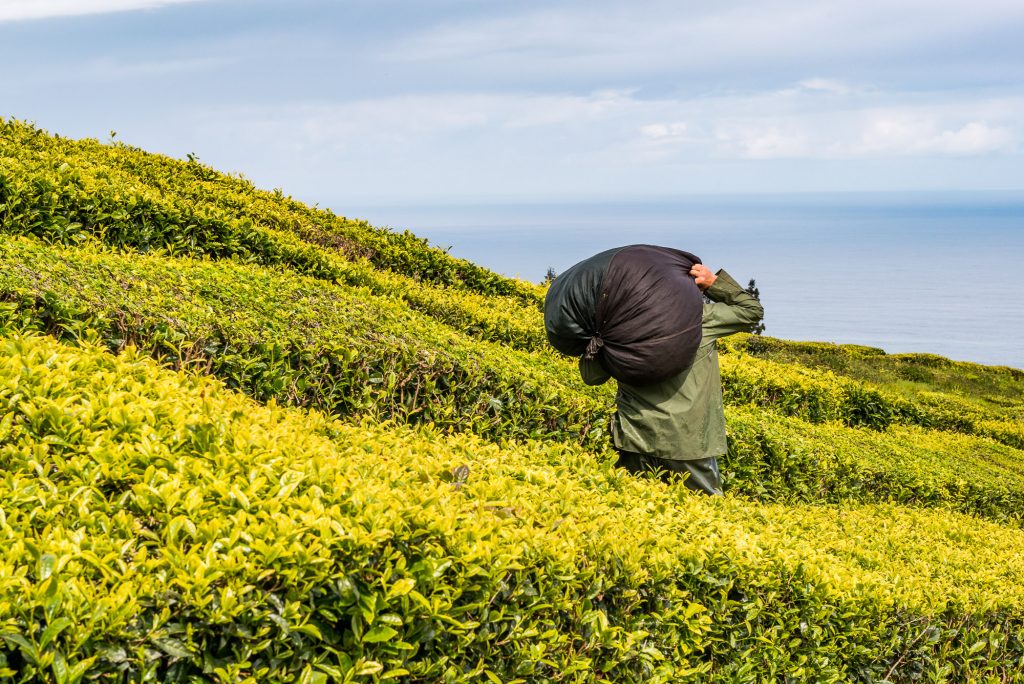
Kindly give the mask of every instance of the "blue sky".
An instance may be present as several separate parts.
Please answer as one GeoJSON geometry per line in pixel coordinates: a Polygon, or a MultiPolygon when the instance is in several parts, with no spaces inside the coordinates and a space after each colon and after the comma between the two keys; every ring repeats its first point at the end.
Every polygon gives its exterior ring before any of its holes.
{"type": "Polygon", "coordinates": [[[181,158],[190,151],[219,169],[242,172],[263,187],[281,187],[294,196],[337,208],[374,202],[618,198],[706,193],[1024,189],[1024,3],[1019,0],[838,0],[817,3],[791,0],[660,2],[441,0],[262,1],[212,0],[0,0],[0,115],[29,120],[63,136],[107,138],[112,129],[119,140],[181,158]]]}

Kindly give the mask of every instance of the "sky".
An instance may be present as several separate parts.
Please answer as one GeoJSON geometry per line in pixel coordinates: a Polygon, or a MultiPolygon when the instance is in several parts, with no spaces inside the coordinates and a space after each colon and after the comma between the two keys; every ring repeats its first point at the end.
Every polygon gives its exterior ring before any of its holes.
{"type": "Polygon", "coordinates": [[[22,119],[64,136],[115,139],[180,158],[191,153],[220,170],[243,173],[259,185],[332,208],[387,202],[596,199],[676,196],[688,194],[882,191],[1023,190],[1024,180],[1024,3],[1019,0],[719,0],[610,2],[602,0],[288,0],[0,0],[0,116],[22,119]]]}

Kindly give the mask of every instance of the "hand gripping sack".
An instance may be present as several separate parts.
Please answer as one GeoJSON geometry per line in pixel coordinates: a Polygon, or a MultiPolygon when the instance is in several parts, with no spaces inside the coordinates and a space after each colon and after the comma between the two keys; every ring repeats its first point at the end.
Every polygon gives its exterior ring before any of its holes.
{"type": "Polygon", "coordinates": [[[567,355],[598,359],[606,370],[619,381],[636,385],[653,383],[675,375],[691,365],[701,341],[703,297],[689,271],[700,259],[690,253],[670,248],[646,245],[632,245],[602,252],[573,266],[554,280],[545,298],[545,324],[548,340],[557,350],[567,355]]]}

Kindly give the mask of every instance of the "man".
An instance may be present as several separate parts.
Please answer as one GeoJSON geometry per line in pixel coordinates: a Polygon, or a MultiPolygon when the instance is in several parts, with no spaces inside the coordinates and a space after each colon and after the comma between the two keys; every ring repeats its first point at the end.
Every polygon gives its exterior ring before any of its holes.
{"type": "MultiPolygon", "coordinates": [[[[722,489],[717,457],[727,452],[720,372],[716,344],[716,339],[740,332],[748,332],[763,316],[763,309],[760,303],[723,270],[714,275],[704,264],[695,264],[690,272],[698,286],[712,302],[703,304],[702,340],[693,364],[679,374],[651,385],[635,386],[620,382],[617,397],[617,411],[612,424],[612,437],[619,456],[617,465],[635,474],[659,472],[666,480],[683,476],[686,487],[712,495],[721,495],[722,489]]],[[[589,361],[580,358],[580,373],[585,383],[595,385],[606,382],[610,376],[597,359],[589,361]]]]}

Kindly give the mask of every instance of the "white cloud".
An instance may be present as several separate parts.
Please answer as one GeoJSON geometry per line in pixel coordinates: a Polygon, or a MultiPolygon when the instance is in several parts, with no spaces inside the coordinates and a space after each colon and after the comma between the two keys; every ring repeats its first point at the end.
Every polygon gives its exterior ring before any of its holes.
{"type": "MultiPolygon", "coordinates": [[[[823,84],[765,92],[710,97],[673,103],[672,109],[687,112],[689,123],[686,139],[693,144],[687,149],[680,148],[677,154],[693,157],[703,154],[710,158],[767,159],[856,159],[904,157],[938,158],[1018,153],[1024,134],[1024,97],[966,97],[961,93],[888,93],[868,88],[840,87],[827,81],[829,97],[821,98],[823,84]]],[[[638,149],[646,149],[651,133],[663,130],[649,123],[633,145],[638,149]]]]}
{"type": "Polygon", "coordinates": [[[200,1],[198,0],[0,0],[0,22],[107,13],[156,8],[168,5],[200,1]]]}
{"type": "MultiPolygon", "coordinates": [[[[301,140],[312,148],[328,147],[339,150],[376,144],[403,146],[428,143],[449,136],[476,135],[496,139],[506,136],[529,138],[547,135],[537,129],[563,131],[567,128],[597,130],[615,120],[631,121],[644,106],[629,93],[617,91],[602,91],[588,95],[486,94],[444,93],[433,95],[409,95],[359,100],[342,104],[226,109],[216,115],[217,121],[236,119],[241,130],[256,140],[264,139],[272,132],[273,137],[301,140]]],[[[679,124],[672,124],[672,130],[679,131],[679,124]]]]}
{"type": "Polygon", "coordinates": [[[640,139],[619,146],[626,159],[634,164],[655,163],[671,159],[687,148],[693,146],[695,142],[689,134],[690,127],[685,121],[668,121],[663,123],[649,123],[639,127],[640,139]]]}
{"type": "MultiPolygon", "coordinates": [[[[685,181],[691,192],[710,188],[780,189],[802,187],[880,189],[912,179],[927,186],[928,173],[907,170],[942,168],[948,174],[964,174],[963,158],[973,157],[969,168],[1005,168],[1020,160],[1024,97],[963,99],[961,93],[905,94],[866,89],[828,96],[796,85],[776,91],[684,98],[645,99],[636,91],[603,91],[585,95],[520,93],[446,93],[367,98],[345,103],[209,108],[195,109],[168,122],[177,139],[188,139],[187,148],[168,145],[157,149],[180,156],[190,149],[220,168],[242,169],[264,187],[300,188],[309,197],[351,197],[359,195],[453,197],[523,193],[539,196],[561,192],[665,192],[685,181]]],[[[962,182],[965,187],[1003,182],[979,173],[962,182]]],[[[123,139],[135,142],[123,129],[123,139]]]]}
{"type": "Polygon", "coordinates": [[[717,145],[716,156],[756,159],[866,159],[870,158],[976,156],[1015,152],[1019,147],[1020,133],[1009,125],[982,120],[964,121],[963,116],[952,116],[922,106],[895,113],[857,115],[853,113],[840,113],[818,118],[812,114],[802,117],[729,120],[714,124],[713,128],[717,145]]]}
{"type": "Polygon", "coordinates": [[[717,129],[715,135],[718,156],[752,159],[800,158],[816,156],[817,152],[806,135],[796,131],[786,130],[770,125],[765,126],[751,125],[727,125],[717,129]]]}
{"type": "Polygon", "coordinates": [[[942,131],[934,140],[932,144],[934,148],[950,154],[980,154],[999,150],[1016,143],[1015,133],[1007,127],[992,127],[984,122],[972,122],[957,130],[950,130],[942,131]]]}
{"type": "MultiPolygon", "coordinates": [[[[949,186],[982,182],[976,168],[1009,168],[1024,157],[1024,83],[1019,76],[1024,53],[1014,39],[1024,28],[1024,2],[1014,0],[836,0],[818,4],[799,0],[672,0],[560,0],[548,3],[443,3],[443,11],[426,11],[413,0],[382,3],[317,3],[319,10],[269,12],[258,2],[245,16],[198,27],[178,23],[171,32],[90,38],[69,33],[66,47],[46,40],[47,23],[31,26],[6,23],[9,55],[25,64],[0,78],[16,113],[69,132],[117,129],[127,141],[134,130],[152,130],[162,149],[178,155],[190,150],[248,172],[290,165],[310,181],[281,183],[297,189],[307,182],[364,187],[418,189],[532,187],[593,188],[598,176],[612,189],[653,183],[663,188],[689,172],[698,180],[709,166],[790,187],[832,182],[817,170],[883,185],[869,168],[914,167],[931,179],[932,168],[945,167],[949,186]]],[[[159,32],[162,18],[202,0],[0,0],[0,22],[130,10],[151,18],[134,30],[159,32]]],[[[1005,184],[1022,182],[1010,173],[1005,184]]]]}
{"type": "MultiPolygon", "coordinates": [[[[382,46],[381,53],[390,60],[413,63],[448,62],[486,74],[546,79],[585,75],[609,79],[648,73],[700,74],[773,73],[784,67],[790,72],[814,64],[875,74],[882,64],[890,77],[894,69],[918,69],[921,60],[931,58],[928,70],[941,70],[940,63],[962,64],[965,51],[956,47],[985,40],[1024,20],[1024,4],[1017,0],[900,0],[838,0],[826,3],[808,3],[803,0],[735,0],[679,2],[672,0],[641,0],[625,4],[593,0],[589,2],[548,4],[541,9],[522,9],[515,2],[470,18],[447,19],[397,38],[394,44],[382,46]]],[[[802,84],[805,88],[844,93],[847,86],[836,80],[813,78],[802,84]]]]}
{"type": "Polygon", "coordinates": [[[362,154],[408,158],[451,153],[461,145],[468,151],[493,148],[499,154],[523,160],[638,166],[684,161],[695,162],[716,159],[883,159],[895,157],[959,157],[1014,153],[1019,152],[1024,118],[1024,97],[964,100],[957,96],[888,94],[872,90],[840,89],[830,83],[832,96],[821,98],[821,88],[797,87],[768,92],[710,96],[690,99],[645,99],[630,91],[604,91],[587,95],[498,93],[477,94],[449,93],[372,98],[341,104],[229,109],[215,116],[220,125],[256,145],[271,139],[311,154],[362,154]]]}
{"type": "Polygon", "coordinates": [[[679,121],[668,123],[658,123],[641,126],[640,133],[645,137],[655,139],[662,139],[681,138],[686,132],[688,127],[685,122],[679,121]]]}
{"type": "Polygon", "coordinates": [[[849,151],[854,155],[945,155],[962,156],[986,154],[1010,147],[1015,143],[1015,132],[1007,126],[997,126],[985,121],[970,121],[966,123],[941,123],[918,112],[874,115],[863,128],[860,144],[852,144],[849,151]]]}
{"type": "Polygon", "coordinates": [[[187,149],[170,145],[156,148],[179,157],[191,149],[219,168],[242,169],[262,186],[300,188],[309,197],[401,196],[462,197],[508,193],[542,195],[563,192],[667,192],[685,182],[689,190],[818,188],[854,189],[926,186],[939,168],[944,182],[971,188],[1013,183],[1012,177],[992,171],[1020,164],[1024,97],[960,99],[960,94],[886,94],[872,89],[835,97],[794,87],[777,91],[691,98],[644,99],[635,92],[606,92],[583,95],[520,93],[449,93],[370,98],[344,103],[194,109],[168,123],[177,139],[187,136],[187,149]]]}
{"type": "Polygon", "coordinates": [[[538,155],[612,160],[617,156],[636,164],[687,159],[855,159],[901,157],[936,157],[1004,154],[1019,152],[1024,118],[1024,97],[967,100],[949,95],[913,96],[867,90],[858,95],[851,91],[840,100],[819,97],[819,89],[787,88],[779,91],[671,99],[645,99],[630,91],[603,91],[587,95],[498,93],[446,93],[373,98],[334,104],[268,106],[262,108],[225,110],[216,116],[253,140],[286,139],[311,151],[363,149],[408,154],[411,148],[443,145],[445,140],[476,140],[481,144],[505,144],[524,152],[534,145],[538,155]],[[899,103],[882,106],[889,99],[899,103]]]}

